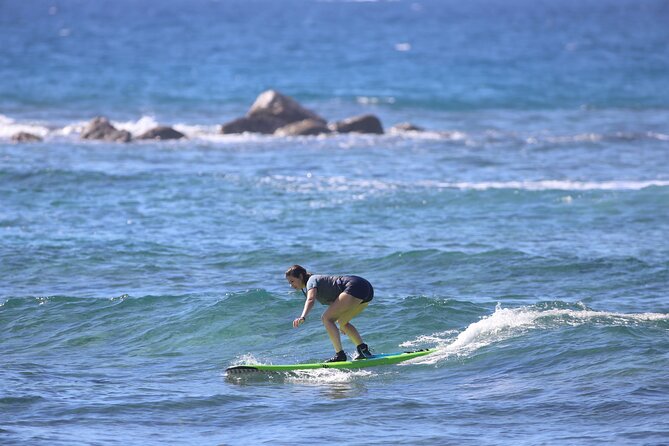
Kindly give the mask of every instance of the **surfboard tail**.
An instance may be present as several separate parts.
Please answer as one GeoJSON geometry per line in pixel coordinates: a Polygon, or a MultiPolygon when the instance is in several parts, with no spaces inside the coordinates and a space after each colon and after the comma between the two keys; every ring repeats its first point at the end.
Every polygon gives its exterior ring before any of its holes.
{"type": "Polygon", "coordinates": [[[243,374],[256,372],[260,371],[259,369],[253,366],[247,366],[241,365],[243,366],[236,366],[230,367],[226,369],[226,373],[233,374],[243,374]]]}

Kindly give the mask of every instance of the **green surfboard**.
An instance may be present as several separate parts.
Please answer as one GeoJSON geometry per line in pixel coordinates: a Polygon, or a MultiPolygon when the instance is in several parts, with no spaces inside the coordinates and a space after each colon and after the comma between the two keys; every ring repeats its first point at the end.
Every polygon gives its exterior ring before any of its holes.
{"type": "Polygon", "coordinates": [[[354,369],[393,364],[430,354],[437,350],[433,348],[413,351],[374,355],[370,358],[351,361],[324,363],[313,363],[291,364],[275,365],[253,364],[233,366],[226,369],[226,374],[240,374],[252,372],[284,372],[300,370],[321,369],[354,369]]]}

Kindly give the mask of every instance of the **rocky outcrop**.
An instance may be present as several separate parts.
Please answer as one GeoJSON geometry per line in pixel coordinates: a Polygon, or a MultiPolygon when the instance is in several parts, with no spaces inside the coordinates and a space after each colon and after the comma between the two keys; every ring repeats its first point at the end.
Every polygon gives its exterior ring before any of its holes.
{"type": "Polygon", "coordinates": [[[137,137],[137,139],[143,139],[166,140],[175,140],[185,138],[184,134],[170,127],[164,126],[159,126],[148,131],[137,137]]]}
{"type": "Polygon", "coordinates": [[[375,115],[363,115],[350,118],[330,124],[329,128],[333,131],[340,133],[356,133],[379,134],[383,134],[384,132],[381,122],[375,115]]]}
{"type": "Polygon", "coordinates": [[[18,132],[11,137],[12,142],[19,143],[41,142],[44,139],[39,136],[30,133],[24,132],[18,132]]]}
{"type": "MultiPolygon", "coordinates": [[[[328,124],[326,120],[315,113],[305,108],[293,99],[274,90],[268,90],[259,95],[245,116],[221,125],[220,133],[225,134],[258,133],[282,136],[318,135],[330,133],[349,133],[384,134],[383,126],[379,118],[373,115],[363,115],[328,124]]],[[[411,130],[419,130],[418,127],[411,126],[411,130]]]]}
{"type": "Polygon", "coordinates": [[[332,131],[327,127],[326,123],[320,120],[310,119],[306,119],[281,127],[274,132],[274,135],[279,136],[308,136],[326,134],[332,131]]]}
{"type": "Polygon", "coordinates": [[[224,134],[258,133],[267,134],[272,134],[278,128],[282,126],[282,122],[277,121],[276,119],[266,118],[256,118],[242,117],[221,125],[221,133],[224,134]]]}
{"type": "Polygon", "coordinates": [[[247,115],[252,118],[263,117],[275,118],[286,122],[287,124],[304,120],[311,119],[325,122],[325,120],[313,112],[303,107],[293,99],[274,90],[269,90],[258,96],[247,115]]]}
{"type": "Polygon", "coordinates": [[[256,133],[272,134],[278,129],[297,122],[307,120],[319,121],[325,124],[325,120],[313,112],[303,107],[293,99],[274,90],[269,90],[260,94],[245,116],[232,121],[221,126],[221,133],[227,134],[234,133],[243,133],[247,132],[256,133]]]}
{"type": "Polygon", "coordinates": [[[406,122],[402,122],[404,123],[399,123],[393,126],[390,130],[391,133],[406,132],[420,132],[424,131],[424,128],[422,128],[413,124],[406,122]]]}
{"type": "Polygon", "coordinates": [[[96,117],[88,124],[81,134],[82,139],[102,140],[116,142],[129,142],[132,138],[130,133],[128,131],[116,129],[109,121],[107,117],[96,117]]]}

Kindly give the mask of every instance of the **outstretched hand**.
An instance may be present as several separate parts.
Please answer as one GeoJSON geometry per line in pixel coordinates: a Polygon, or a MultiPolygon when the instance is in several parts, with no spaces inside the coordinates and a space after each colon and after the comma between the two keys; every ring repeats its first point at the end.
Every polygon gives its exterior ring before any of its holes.
{"type": "Polygon", "coordinates": [[[294,328],[298,328],[301,324],[305,322],[305,320],[303,317],[299,317],[293,321],[293,326],[294,328]]]}

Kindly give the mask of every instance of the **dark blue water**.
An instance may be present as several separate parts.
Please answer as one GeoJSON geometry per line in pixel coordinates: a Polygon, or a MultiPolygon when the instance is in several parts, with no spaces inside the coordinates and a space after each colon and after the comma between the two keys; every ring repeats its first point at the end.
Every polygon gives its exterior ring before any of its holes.
{"type": "Polygon", "coordinates": [[[345,442],[355,444],[667,444],[669,440],[669,337],[669,89],[669,5],[663,1],[318,1],[0,1],[0,444],[277,444],[345,442]],[[346,372],[332,370],[239,378],[225,377],[225,367],[248,362],[281,363],[324,359],[332,350],[317,312],[297,331],[290,324],[302,309],[303,296],[290,290],[282,272],[296,262],[317,273],[358,273],[373,282],[377,297],[355,323],[375,352],[437,347],[438,352],[410,364],[346,372]],[[332,121],[365,112],[379,115],[387,134],[289,138],[219,134],[219,125],[245,113],[259,92],[273,87],[332,121]],[[82,126],[99,113],[136,135],[158,124],[172,125],[189,137],[177,142],[138,141],[124,144],[80,140],[82,126]],[[13,144],[9,138],[20,130],[43,136],[43,143],[13,144]],[[393,123],[408,121],[428,129],[419,133],[389,131],[393,123]]]}

